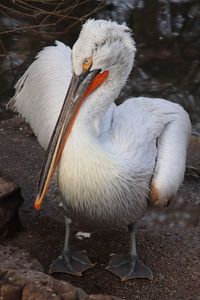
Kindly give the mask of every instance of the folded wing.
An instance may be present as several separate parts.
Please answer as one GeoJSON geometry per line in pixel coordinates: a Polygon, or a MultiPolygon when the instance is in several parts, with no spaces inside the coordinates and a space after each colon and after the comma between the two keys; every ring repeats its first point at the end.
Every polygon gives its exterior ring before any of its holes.
{"type": "Polygon", "coordinates": [[[114,143],[117,150],[129,156],[128,162],[128,167],[132,169],[133,176],[151,173],[150,196],[152,203],[158,206],[166,206],[171,199],[175,196],[183,180],[185,171],[187,149],[191,133],[191,125],[189,117],[186,111],[179,105],[163,99],[141,97],[137,98],[132,98],[126,101],[115,110],[112,127],[113,131],[112,139],[114,139],[114,143]]]}
{"type": "MultiPolygon", "coordinates": [[[[173,199],[182,183],[184,178],[187,150],[191,134],[191,125],[189,117],[187,113],[180,105],[164,101],[163,106],[160,110],[161,117],[165,123],[165,126],[162,132],[157,141],[158,153],[157,160],[153,177],[151,185],[151,192],[150,196],[153,203],[158,206],[165,206],[173,199]]],[[[156,106],[156,102],[152,104],[156,106]]]]}

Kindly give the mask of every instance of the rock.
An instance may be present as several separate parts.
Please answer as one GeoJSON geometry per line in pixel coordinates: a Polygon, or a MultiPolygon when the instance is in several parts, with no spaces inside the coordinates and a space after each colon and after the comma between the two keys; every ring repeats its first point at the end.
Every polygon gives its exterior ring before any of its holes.
{"type": "Polygon", "coordinates": [[[1,287],[1,295],[3,299],[4,300],[20,300],[21,298],[21,291],[20,287],[8,284],[6,284],[1,287]]]}
{"type": "Polygon", "coordinates": [[[71,300],[119,300],[119,298],[114,297],[110,296],[98,295],[87,295],[82,289],[74,287],[74,286],[67,282],[57,280],[48,275],[41,272],[30,270],[21,269],[16,271],[11,269],[10,270],[0,269],[0,299],[7,300],[71,300]]]}
{"type": "Polygon", "coordinates": [[[16,247],[4,247],[0,245],[0,299],[7,300],[77,300],[117,300],[117,298],[109,296],[97,295],[87,295],[82,289],[74,287],[74,286],[67,282],[57,280],[47,274],[43,273],[43,269],[39,262],[28,253],[23,250],[16,247]]]}
{"type": "Polygon", "coordinates": [[[198,136],[192,135],[191,138],[188,150],[187,159],[187,175],[200,176],[200,137],[198,136]]]}
{"type": "Polygon", "coordinates": [[[91,296],[87,296],[87,297],[83,299],[86,300],[119,300],[119,298],[112,296],[98,295],[89,295],[91,296]]]}
{"type": "Polygon", "coordinates": [[[10,269],[27,269],[27,270],[31,269],[39,271],[43,271],[43,269],[39,262],[34,258],[32,258],[30,254],[27,252],[23,250],[16,247],[11,247],[9,246],[5,247],[0,245],[0,268],[5,270],[10,269]]]}
{"type": "Polygon", "coordinates": [[[23,199],[21,195],[19,187],[9,179],[0,176],[0,238],[1,238],[14,235],[15,232],[21,228],[21,223],[19,218],[18,211],[19,208],[23,202],[23,199]]]}
{"type": "Polygon", "coordinates": [[[44,288],[38,287],[33,284],[29,283],[31,284],[26,284],[26,285],[23,290],[23,294],[22,299],[25,300],[41,300],[45,299],[52,300],[61,300],[61,298],[55,294],[52,290],[45,286],[44,288]]]}

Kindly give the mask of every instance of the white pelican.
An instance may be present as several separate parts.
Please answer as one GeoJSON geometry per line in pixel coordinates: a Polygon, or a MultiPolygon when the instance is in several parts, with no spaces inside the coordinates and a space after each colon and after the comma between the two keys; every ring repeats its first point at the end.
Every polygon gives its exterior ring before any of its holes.
{"type": "Polygon", "coordinates": [[[188,115],[181,106],[162,99],[154,99],[142,97],[129,99],[117,107],[114,102],[126,82],[132,68],[136,51],[135,44],[128,27],[114,22],[102,20],[89,20],[84,25],[72,50],[67,46],[57,41],[55,46],[46,47],[37,55],[36,59],[17,83],[15,87],[16,91],[14,96],[11,100],[9,106],[22,115],[31,126],[40,143],[47,151],[39,182],[35,207],[39,208],[46,194],[50,181],[55,170],[58,165],[58,182],[64,201],[66,213],[65,219],[66,227],[65,243],[63,252],[50,267],[50,272],[64,272],[77,275],[94,266],[86,255],[79,251],[72,251],[68,241],[71,221],[75,218],[83,219],[94,226],[99,225],[105,228],[112,228],[128,226],[131,238],[131,245],[129,253],[122,255],[115,254],[111,256],[107,269],[113,272],[123,280],[140,277],[145,278],[152,278],[152,273],[137,257],[135,237],[135,223],[147,210],[149,202],[153,205],[162,207],[166,206],[176,194],[182,182],[184,175],[187,148],[191,130],[191,125],[188,115]]]}

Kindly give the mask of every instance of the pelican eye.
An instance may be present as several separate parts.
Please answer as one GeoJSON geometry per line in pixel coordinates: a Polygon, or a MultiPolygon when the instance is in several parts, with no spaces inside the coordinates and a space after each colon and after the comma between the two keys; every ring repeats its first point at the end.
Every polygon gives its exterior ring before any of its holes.
{"type": "Polygon", "coordinates": [[[85,72],[89,71],[93,63],[93,61],[92,56],[87,58],[83,61],[83,71],[85,72]]]}

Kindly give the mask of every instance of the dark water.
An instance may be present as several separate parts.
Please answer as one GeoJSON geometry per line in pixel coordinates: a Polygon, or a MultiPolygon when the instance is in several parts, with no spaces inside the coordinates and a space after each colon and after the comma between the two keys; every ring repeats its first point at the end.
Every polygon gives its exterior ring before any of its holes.
{"type": "MultiPolygon", "coordinates": [[[[143,96],[162,97],[181,104],[190,114],[193,125],[193,131],[200,134],[200,4],[199,0],[131,0],[127,1],[119,0],[108,0],[104,2],[104,7],[97,11],[92,16],[96,18],[111,19],[120,23],[125,22],[133,29],[133,33],[138,49],[134,68],[128,83],[122,92],[118,102],[127,97],[132,96],[143,96]]],[[[4,34],[0,34],[0,118],[4,119],[12,117],[12,113],[5,110],[5,105],[14,92],[13,86],[16,81],[32,61],[34,56],[43,46],[52,44],[55,39],[60,40],[72,46],[77,37],[81,27],[80,21],[65,34],[58,33],[72,24],[72,20],[68,20],[67,23],[54,27],[48,27],[44,30],[39,32],[31,30],[26,30],[4,34]]],[[[11,18],[2,14],[0,9],[0,32],[7,30],[16,26],[20,26],[29,25],[30,20],[18,15],[11,18]]],[[[73,16],[81,16],[96,8],[100,3],[100,1],[86,1],[82,6],[78,6],[73,12],[73,16]]]]}

